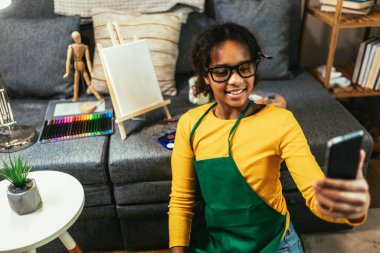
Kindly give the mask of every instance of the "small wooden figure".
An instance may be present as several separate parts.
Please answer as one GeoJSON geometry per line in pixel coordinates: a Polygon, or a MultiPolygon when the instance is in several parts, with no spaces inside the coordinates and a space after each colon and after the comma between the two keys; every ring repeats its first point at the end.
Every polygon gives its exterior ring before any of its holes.
{"type": "MultiPolygon", "coordinates": [[[[75,71],[74,76],[74,92],[72,100],[74,102],[78,101],[79,83],[80,76],[82,76],[91,93],[103,104],[104,100],[92,85],[84,63],[83,58],[84,57],[86,58],[87,66],[91,76],[93,75],[92,66],[91,64],[89,50],[87,45],[81,43],[81,36],[79,32],[75,31],[71,34],[74,44],[69,45],[67,55],[66,68],[66,72],[62,78],[67,78],[70,72],[70,67],[72,55],[74,59],[74,67],[75,71]]],[[[95,107],[93,111],[96,109],[96,104],[95,107]]]]}

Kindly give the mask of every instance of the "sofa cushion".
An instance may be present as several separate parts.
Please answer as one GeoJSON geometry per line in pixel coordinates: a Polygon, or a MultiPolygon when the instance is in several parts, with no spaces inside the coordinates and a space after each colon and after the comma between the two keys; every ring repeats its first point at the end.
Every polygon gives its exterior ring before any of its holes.
{"type": "Polygon", "coordinates": [[[5,16],[15,18],[42,18],[53,17],[58,16],[54,12],[54,2],[51,0],[32,0],[34,1],[26,0],[12,0],[11,5],[4,9],[0,11],[0,16],[5,16]]]}
{"type": "Polygon", "coordinates": [[[299,71],[300,65],[299,61],[300,45],[301,40],[302,20],[302,11],[301,4],[303,1],[296,0],[298,1],[288,1],[288,3],[292,5],[290,17],[290,31],[289,38],[290,36],[289,45],[289,59],[290,69],[292,73],[296,73],[299,71]]]}
{"type": "MultiPolygon", "coordinates": [[[[365,134],[362,146],[369,155],[371,153],[373,140],[370,135],[357,120],[353,117],[351,113],[338,102],[312,77],[307,73],[302,73],[293,80],[271,81],[265,81],[254,88],[256,91],[260,90],[278,93],[284,96],[287,101],[287,108],[292,112],[299,123],[307,139],[312,152],[320,166],[324,167],[326,146],[328,140],[336,136],[345,134],[357,130],[364,130],[365,134]]],[[[367,154],[366,160],[370,159],[367,154]]]]}
{"type": "Polygon", "coordinates": [[[38,97],[42,98],[61,97],[66,97],[72,94],[73,74],[68,80],[62,77],[65,72],[66,64],[66,58],[68,45],[72,43],[71,33],[79,28],[79,16],[72,16],[70,17],[60,17],[45,19],[33,19],[33,23],[28,19],[17,19],[0,17],[0,70],[8,85],[8,92],[10,96],[17,97],[38,97]]]}
{"type": "MultiPolygon", "coordinates": [[[[146,14],[142,15],[138,14],[130,14],[123,12],[104,9],[93,9],[93,20],[94,32],[96,43],[100,43],[104,47],[112,46],[112,42],[107,27],[107,23],[117,22],[120,28],[120,33],[123,38],[124,42],[132,41],[135,35],[141,39],[146,39],[150,50],[154,67],[161,90],[164,95],[176,95],[176,90],[174,76],[176,63],[178,52],[178,43],[180,34],[181,24],[183,20],[183,15],[174,13],[146,14]]],[[[106,82],[98,51],[95,51],[93,69],[94,74],[92,84],[99,92],[108,93],[106,82]]]]}
{"type": "MultiPolygon", "coordinates": [[[[181,34],[179,44],[179,54],[176,67],[176,73],[189,73],[193,71],[191,63],[191,53],[192,43],[195,38],[199,32],[205,29],[216,22],[215,20],[209,17],[204,13],[193,12],[189,14],[189,15],[185,24],[183,24],[181,30],[181,34]]],[[[289,38],[289,65],[291,72],[298,70],[298,63],[300,42],[301,22],[301,1],[292,1],[288,3],[293,7],[291,7],[290,22],[289,27],[290,31],[289,38]]],[[[210,2],[212,8],[212,3],[210,2]]]]}
{"type": "Polygon", "coordinates": [[[267,79],[276,79],[289,77],[289,52],[290,30],[292,7],[292,2],[297,2],[299,1],[277,0],[269,0],[265,1],[253,0],[255,1],[247,0],[236,1],[224,0],[213,0],[216,19],[223,22],[230,21],[243,25],[253,32],[257,39],[262,51],[272,56],[273,60],[267,60],[263,59],[260,63],[258,71],[262,78],[267,79]]]}
{"type": "MultiPolygon", "coordinates": [[[[23,150],[10,154],[13,155],[19,155],[25,158],[32,167],[32,170],[54,170],[67,173],[75,177],[84,185],[103,185],[108,183],[107,159],[109,140],[109,136],[97,136],[95,137],[90,137],[50,143],[42,144],[38,142],[23,150]]],[[[13,111],[14,117],[18,124],[23,125],[27,125],[35,127],[38,132],[41,132],[48,104],[48,100],[26,99],[11,99],[11,106],[13,111]]],[[[8,158],[7,153],[0,153],[0,160],[8,158]]],[[[103,189],[101,194],[108,191],[103,189]]],[[[109,202],[106,198],[105,202],[109,202]]]]}
{"type": "Polygon", "coordinates": [[[101,206],[105,205],[109,205],[113,204],[113,195],[111,187],[109,184],[96,184],[94,185],[83,185],[85,196],[85,207],[101,206]]]}
{"type": "MultiPolygon", "coordinates": [[[[176,127],[176,122],[168,123],[164,121],[165,117],[164,111],[161,108],[145,114],[145,121],[137,120],[129,120],[125,122],[127,134],[127,139],[123,141],[120,137],[119,129],[115,127],[115,133],[110,137],[109,160],[109,170],[111,181],[115,184],[119,184],[155,181],[164,181],[171,180],[171,174],[170,163],[171,151],[165,149],[158,143],[157,138],[165,133],[175,131],[176,127]]],[[[188,86],[187,81],[190,75],[178,75],[176,79],[177,87],[179,88],[177,96],[170,98],[171,102],[168,106],[171,114],[174,119],[178,119],[181,115],[194,105],[189,102],[188,97],[188,86]]]]}
{"type": "Polygon", "coordinates": [[[114,192],[115,200],[116,204],[121,205],[139,204],[160,203],[168,202],[170,194],[171,188],[171,180],[166,181],[141,182],[119,185],[114,185],[114,192]]]}
{"type": "Polygon", "coordinates": [[[144,249],[145,250],[160,249],[168,248],[168,202],[164,203],[159,203],[140,205],[116,206],[117,214],[120,220],[120,224],[124,243],[124,248],[129,251],[135,252],[135,251],[139,252],[144,249]]]}
{"type": "Polygon", "coordinates": [[[191,51],[193,42],[199,32],[205,29],[211,25],[215,23],[215,21],[204,14],[205,13],[191,12],[188,16],[186,23],[182,24],[181,32],[180,36],[179,45],[179,53],[176,66],[176,73],[189,73],[193,72],[191,61],[191,51]]]}

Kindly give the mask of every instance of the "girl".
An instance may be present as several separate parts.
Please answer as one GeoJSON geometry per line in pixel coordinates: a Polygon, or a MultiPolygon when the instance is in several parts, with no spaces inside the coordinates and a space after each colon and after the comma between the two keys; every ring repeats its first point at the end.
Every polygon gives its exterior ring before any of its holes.
{"type": "Polygon", "coordinates": [[[284,159],[293,178],[312,212],[319,217],[328,221],[358,225],[364,222],[369,205],[368,185],[362,174],[362,170],[365,153],[361,150],[358,178],[350,181],[326,179],[311,153],[305,137],[298,123],[290,111],[268,105],[258,105],[249,100],[248,96],[252,91],[257,80],[256,73],[262,54],[255,38],[246,28],[232,23],[227,23],[210,27],[198,36],[193,46],[192,59],[197,77],[195,94],[212,92],[217,103],[204,105],[188,111],[179,120],[176,133],[175,146],[172,156],[172,190],[169,208],[169,225],[170,247],[173,253],[186,252],[303,252],[300,240],[291,223],[280,181],[280,164],[284,159]],[[204,221],[192,229],[191,225],[195,203],[195,190],[198,182],[205,205],[204,221]]]}

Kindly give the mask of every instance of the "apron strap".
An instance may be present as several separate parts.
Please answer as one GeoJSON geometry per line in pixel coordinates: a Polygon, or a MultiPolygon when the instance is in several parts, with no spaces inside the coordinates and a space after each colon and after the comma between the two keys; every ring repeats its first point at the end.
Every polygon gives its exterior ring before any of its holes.
{"type": "MultiPolygon", "coordinates": [[[[211,110],[218,104],[216,103],[215,103],[209,107],[207,110],[196,123],[193,128],[190,135],[189,140],[192,151],[194,152],[193,147],[193,136],[195,131],[203,119],[209,112],[211,110]]],[[[195,160],[195,155],[194,158],[195,160]]]]}
{"type": "MultiPolygon", "coordinates": [[[[230,142],[231,136],[234,131],[242,118],[243,118],[245,114],[248,110],[250,106],[255,102],[251,101],[250,101],[248,105],[246,107],[241,113],[236,121],[229,134],[228,139],[228,151],[230,158],[231,156],[231,151],[230,142]]],[[[197,128],[203,119],[217,104],[218,103],[215,103],[209,107],[207,110],[196,123],[193,128],[190,134],[189,141],[192,150],[194,153],[193,144],[193,139],[194,133],[197,128]]],[[[195,161],[195,157],[194,155],[194,159],[195,161]]]]}
{"type": "Polygon", "coordinates": [[[230,158],[232,156],[231,151],[231,137],[234,131],[249,108],[254,102],[250,100],[249,104],[246,107],[241,113],[236,121],[229,134],[228,139],[228,152],[230,158]]]}

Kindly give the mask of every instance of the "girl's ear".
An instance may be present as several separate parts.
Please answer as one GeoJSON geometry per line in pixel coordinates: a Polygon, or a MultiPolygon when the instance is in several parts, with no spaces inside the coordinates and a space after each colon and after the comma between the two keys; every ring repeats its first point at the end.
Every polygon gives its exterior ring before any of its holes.
{"type": "Polygon", "coordinates": [[[205,78],[204,76],[204,82],[208,85],[210,85],[210,81],[207,75],[205,78]]]}

